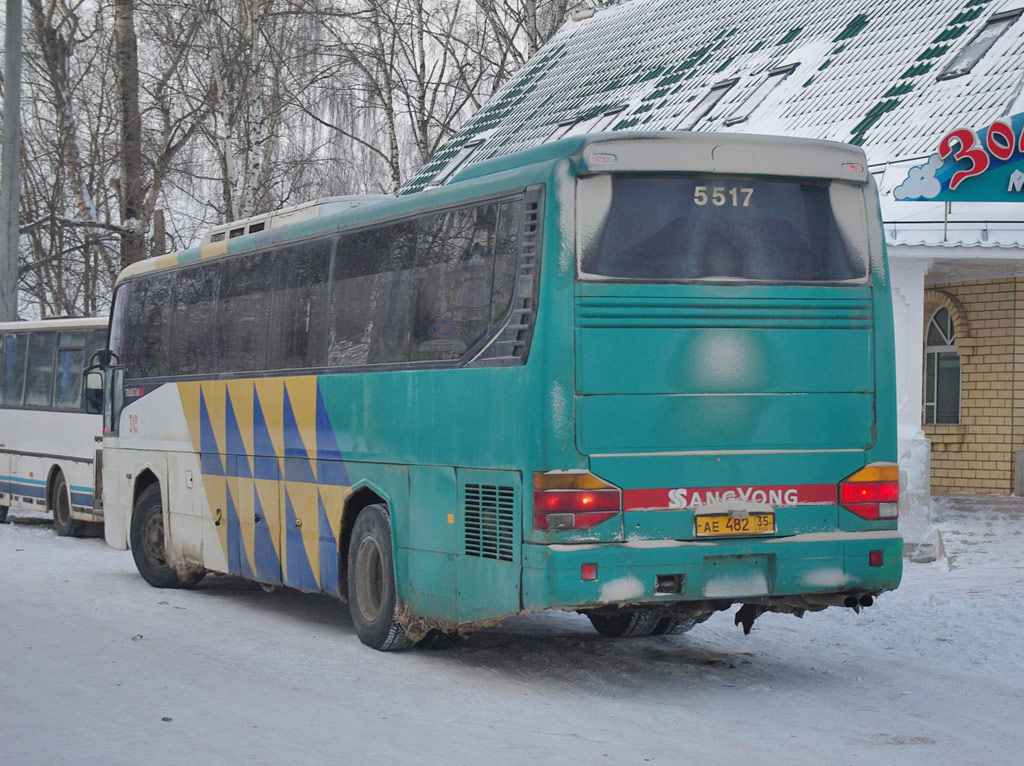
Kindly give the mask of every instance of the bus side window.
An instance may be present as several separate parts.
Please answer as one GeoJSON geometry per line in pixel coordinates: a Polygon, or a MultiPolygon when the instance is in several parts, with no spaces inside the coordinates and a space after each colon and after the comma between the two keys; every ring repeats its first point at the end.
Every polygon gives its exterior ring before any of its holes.
{"type": "Polygon", "coordinates": [[[328,281],[332,240],[323,239],[277,250],[270,255],[277,264],[277,274],[273,296],[269,332],[269,369],[322,368],[326,362],[326,332],[328,321],[328,281]]]}
{"type": "Polygon", "coordinates": [[[7,405],[20,406],[23,400],[24,381],[27,364],[28,340],[29,334],[23,333],[8,333],[4,345],[3,381],[0,390],[2,397],[2,403],[7,405]]]}
{"type": "Polygon", "coordinates": [[[168,308],[171,292],[171,276],[166,274],[156,274],[134,281],[127,296],[122,296],[119,289],[118,302],[127,297],[127,313],[125,325],[120,331],[123,335],[125,374],[128,379],[159,377],[174,373],[174,368],[178,361],[177,356],[166,354],[168,308]]]}
{"type": "Polygon", "coordinates": [[[368,255],[382,267],[371,288],[371,306],[367,330],[369,345],[367,359],[368,364],[387,364],[404,363],[410,361],[410,344],[414,298],[416,287],[413,265],[416,231],[414,223],[404,222],[378,230],[383,234],[377,240],[375,249],[368,255]]]}
{"type": "Polygon", "coordinates": [[[57,334],[53,332],[33,332],[31,336],[29,347],[28,366],[26,380],[25,404],[30,406],[51,407],[55,356],[57,344],[57,334]]]}
{"type": "Polygon", "coordinates": [[[208,372],[215,369],[217,345],[210,338],[216,315],[216,299],[221,263],[206,263],[174,273],[174,294],[171,325],[174,331],[170,334],[170,356],[175,366],[173,374],[185,375],[208,372]]]}
{"type": "Polygon", "coordinates": [[[522,198],[500,204],[498,215],[493,284],[491,297],[490,316],[491,322],[497,322],[504,314],[508,308],[514,291],[519,247],[519,236],[524,212],[522,198]]]}
{"type": "Polygon", "coordinates": [[[241,258],[235,258],[223,263],[217,303],[217,319],[214,328],[217,346],[218,370],[222,372],[259,371],[265,369],[267,346],[266,342],[271,296],[269,286],[273,284],[274,263],[268,251],[241,258]]]}
{"type": "Polygon", "coordinates": [[[82,409],[83,372],[86,362],[86,333],[81,330],[76,332],[59,332],[54,385],[54,407],[62,409],[82,409]]]}

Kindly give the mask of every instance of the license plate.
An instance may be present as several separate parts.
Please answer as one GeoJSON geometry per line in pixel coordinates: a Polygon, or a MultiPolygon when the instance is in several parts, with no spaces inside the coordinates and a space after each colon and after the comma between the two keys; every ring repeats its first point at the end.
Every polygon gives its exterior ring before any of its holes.
{"type": "Polygon", "coordinates": [[[695,533],[697,537],[718,536],[765,535],[775,533],[775,517],[773,512],[763,512],[759,513],[751,513],[744,518],[734,518],[727,514],[715,514],[695,515],[695,533]]]}

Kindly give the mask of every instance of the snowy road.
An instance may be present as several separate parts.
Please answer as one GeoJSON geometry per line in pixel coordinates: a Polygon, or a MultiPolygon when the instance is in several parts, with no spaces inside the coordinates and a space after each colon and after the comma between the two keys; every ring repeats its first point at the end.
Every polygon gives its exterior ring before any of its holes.
{"type": "Polygon", "coordinates": [[[101,539],[60,539],[43,523],[0,525],[0,763],[291,764],[682,764],[698,758],[704,764],[1020,764],[1024,758],[1024,647],[1020,634],[1024,600],[1024,500],[940,500],[936,511],[953,568],[907,562],[903,587],[860,614],[835,608],[803,618],[765,614],[747,638],[725,613],[679,637],[602,640],[580,616],[556,613],[525,617],[476,635],[451,650],[376,654],[358,643],[345,608],[332,599],[284,591],[270,594],[235,578],[209,577],[193,592],[154,590],[136,574],[130,554],[107,548],[101,539]]]}

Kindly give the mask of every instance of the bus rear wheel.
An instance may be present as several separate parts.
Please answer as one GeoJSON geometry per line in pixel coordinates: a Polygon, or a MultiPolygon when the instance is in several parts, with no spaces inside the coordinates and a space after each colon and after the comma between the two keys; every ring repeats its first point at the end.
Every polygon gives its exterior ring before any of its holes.
{"type": "Polygon", "coordinates": [[[624,610],[616,614],[586,613],[594,628],[603,636],[616,638],[627,637],[643,637],[652,635],[659,625],[662,618],[657,611],[651,610],[637,609],[639,610],[624,610]]]}
{"type": "Polygon", "coordinates": [[[204,573],[200,572],[187,576],[181,576],[167,561],[160,484],[152,484],[141,493],[135,504],[131,522],[130,537],[132,554],[138,570],[142,577],[151,585],[158,588],[192,587],[202,579],[204,573]]]}
{"type": "Polygon", "coordinates": [[[78,524],[71,516],[71,505],[66,482],[63,473],[58,473],[51,491],[51,503],[54,520],[54,530],[58,536],[69,536],[76,535],[78,531],[78,524]]]}
{"type": "Polygon", "coordinates": [[[0,523],[7,523],[7,518],[9,507],[7,506],[0,506],[0,523]]]}
{"type": "Polygon", "coordinates": [[[391,651],[409,648],[412,644],[397,619],[397,600],[389,512],[383,505],[377,504],[365,507],[355,521],[349,551],[347,571],[349,605],[353,623],[358,637],[366,645],[381,651],[391,651]]]}

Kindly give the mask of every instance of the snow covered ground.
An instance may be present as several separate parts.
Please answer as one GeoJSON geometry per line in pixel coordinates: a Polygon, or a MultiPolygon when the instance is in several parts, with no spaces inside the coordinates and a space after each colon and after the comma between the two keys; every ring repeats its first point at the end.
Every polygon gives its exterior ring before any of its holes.
{"type": "Polygon", "coordinates": [[[0,527],[0,764],[281,764],[286,763],[399,764],[683,764],[697,759],[706,764],[1020,764],[1024,754],[1024,643],[1020,636],[1024,599],[1024,499],[955,498],[937,500],[935,513],[950,564],[906,564],[904,584],[858,615],[840,608],[805,616],[764,615],[747,638],[725,613],[681,636],[617,640],[601,639],[579,615],[555,613],[517,618],[446,650],[382,654],[363,647],[356,639],[346,609],[333,599],[285,591],[269,594],[233,577],[208,577],[194,592],[153,590],[136,574],[130,554],[107,548],[101,539],[60,539],[33,514],[11,511],[16,523],[0,527]]]}

